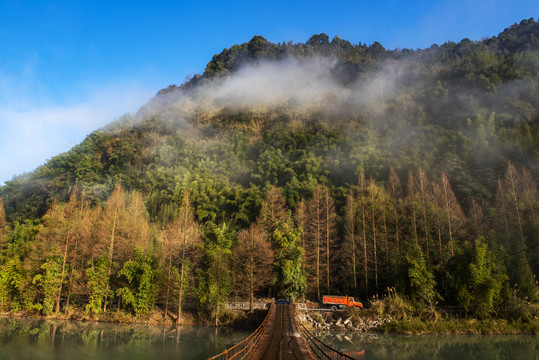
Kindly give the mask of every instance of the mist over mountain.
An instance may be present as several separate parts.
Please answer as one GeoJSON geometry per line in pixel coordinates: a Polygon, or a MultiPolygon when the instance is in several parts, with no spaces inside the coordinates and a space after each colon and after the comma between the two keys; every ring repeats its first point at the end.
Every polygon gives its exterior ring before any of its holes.
{"type": "MultiPolygon", "coordinates": [[[[354,45],[337,37],[330,41],[325,34],[315,35],[304,44],[274,44],[257,35],[248,43],[233,46],[214,56],[201,76],[197,75],[178,87],[174,85],[162,90],[134,115],[127,115],[90,135],[82,144],[55,158],[32,174],[9,182],[1,190],[10,219],[39,218],[53,197],[64,199],[75,182],[101,189],[95,194],[96,200],[104,200],[120,176],[126,186],[153,192],[146,184],[155,167],[167,167],[166,173],[183,173],[175,170],[175,162],[195,162],[192,158],[164,161],[172,138],[178,137],[205,156],[213,157],[216,176],[224,172],[212,151],[221,146],[226,147],[241,138],[247,148],[240,161],[246,175],[238,184],[244,187],[258,178],[257,186],[276,182],[284,186],[306,174],[275,174],[272,179],[258,173],[262,155],[268,146],[280,151],[290,162],[287,144],[267,143],[278,134],[299,132],[307,139],[301,151],[311,146],[324,174],[312,174],[317,182],[339,185],[354,184],[360,167],[368,175],[382,181],[392,165],[404,176],[420,166],[436,177],[444,170],[455,183],[460,199],[466,203],[473,192],[484,201],[492,200],[495,178],[503,173],[508,159],[526,167],[537,177],[539,169],[537,162],[537,119],[538,23],[531,19],[509,28],[497,36],[480,41],[463,40],[458,43],[449,42],[422,50],[397,49],[385,50],[379,43],[354,45]],[[311,138],[326,137],[329,132],[335,139],[331,151],[318,148],[311,138]],[[89,169],[81,169],[81,157],[91,164],[89,169]],[[121,154],[125,145],[132,151],[121,154]]],[[[300,195],[309,195],[310,190],[304,189],[300,195]]]]}
{"type": "MultiPolygon", "coordinates": [[[[336,36],[331,42],[326,34],[313,35],[307,42],[274,44],[259,36],[214,55],[202,74],[160,91],[134,114],[128,114],[89,135],[82,143],[55,157],[35,171],[7,182],[0,190],[8,222],[15,227],[28,221],[38,224],[54,203],[66,203],[75,185],[93,208],[104,207],[117,184],[127,191],[142,195],[148,221],[160,230],[175,220],[186,191],[191,194],[196,221],[208,227],[225,225],[236,233],[260,219],[268,193],[278,189],[290,214],[294,214],[327,189],[326,197],[334,200],[335,224],[333,231],[335,252],[347,259],[348,219],[358,216],[360,203],[371,211],[373,229],[365,230],[365,214],[363,218],[364,242],[371,233],[374,244],[369,257],[386,256],[384,275],[376,276],[376,289],[393,284],[388,241],[419,244],[428,262],[445,269],[456,243],[463,249],[479,237],[502,254],[524,250],[528,261],[518,274],[509,272],[510,277],[523,282],[522,292],[534,297],[532,273],[538,274],[537,190],[535,183],[539,173],[539,24],[533,18],[507,28],[497,36],[481,40],[451,41],[425,49],[384,49],[381,44],[353,44],[336,36]],[[385,240],[385,249],[375,244],[377,234],[385,240]],[[351,196],[357,202],[351,216],[348,211],[351,196]],[[511,235],[517,232],[521,235],[516,241],[511,235]]],[[[346,277],[334,289],[349,294],[352,280],[346,277]]],[[[447,303],[456,302],[457,295],[446,289],[447,303]]],[[[368,296],[374,293],[373,287],[360,290],[368,296]]],[[[364,274],[373,283],[373,273],[364,274]]]]}

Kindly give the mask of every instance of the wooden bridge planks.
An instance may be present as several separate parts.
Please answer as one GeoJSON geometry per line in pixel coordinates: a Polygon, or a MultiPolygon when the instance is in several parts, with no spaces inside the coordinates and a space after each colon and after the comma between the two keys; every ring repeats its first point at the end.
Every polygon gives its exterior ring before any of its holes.
{"type": "Polygon", "coordinates": [[[253,360],[295,360],[314,359],[307,347],[295,323],[292,305],[275,305],[276,309],[270,319],[265,334],[251,358],[253,360]]]}

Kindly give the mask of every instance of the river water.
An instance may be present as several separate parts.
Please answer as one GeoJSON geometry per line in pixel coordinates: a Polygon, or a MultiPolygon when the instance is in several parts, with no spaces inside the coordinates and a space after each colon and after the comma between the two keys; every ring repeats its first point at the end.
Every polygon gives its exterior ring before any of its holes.
{"type": "Polygon", "coordinates": [[[112,360],[166,360],[170,359],[189,360],[206,359],[237,343],[250,334],[252,330],[237,330],[199,326],[163,327],[157,326],[116,324],[13,318],[0,318],[0,360],[7,360],[112,360]]]}
{"type": "MultiPolygon", "coordinates": [[[[229,329],[198,326],[167,327],[140,325],[133,325],[12,318],[0,318],[0,360],[60,360],[64,359],[85,360],[149,360],[156,359],[161,360],[176,359],[203,360],[233,345],[250,334],[250,330],[229,329]]],[[[356,359],[399,359],[488,360],[498,359],[523,360],[539,360],[539,336],[419,336],[389,335],[329,332],[315,332],[316,336],[336,349],[346,352],[356,359]]]]}
{"type": "Polygon", "coordinates": [[[375,359],[379,360],[390,359],[406,360],[411,359],[464,360],[539,360],[539,336],[527,335],[504,335],[500,336],[492,335],[398,335],[347,333],[321,331],[314,333],[317,337],[335,349],[346,353],[357,359],[375,359]]]}

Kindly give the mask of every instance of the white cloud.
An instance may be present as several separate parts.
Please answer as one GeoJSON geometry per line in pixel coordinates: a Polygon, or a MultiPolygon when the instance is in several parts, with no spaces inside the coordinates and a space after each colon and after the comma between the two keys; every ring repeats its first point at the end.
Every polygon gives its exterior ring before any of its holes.
{"type": "MultiPolygon", "coordinates": [[[[126,113],[135,111],[154,94],[134,83],[101,86],[89,89],[83,99],[66,105],[50,104],[34,104],[24,94],[4,96],[0,99],[0,185],[14,176],[26,172],[30,172],[52,157],[68,150],[73,146],[83,140],[85,136],[126,113]]],[[[0,94],[6,95],[8,83],[4,81],[0,94]]]]}

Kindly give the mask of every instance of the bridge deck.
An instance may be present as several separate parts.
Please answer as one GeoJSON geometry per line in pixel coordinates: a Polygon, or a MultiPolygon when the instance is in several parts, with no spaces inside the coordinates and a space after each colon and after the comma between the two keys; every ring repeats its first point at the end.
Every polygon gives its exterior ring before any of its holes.
{"type": "Polygon", "coordinates": [[[292,305],[276,305],[276,309],[268,320],[269,322],[264,335],[256,350],[250,359],[257,360],[294,360],[313,359],[313,358],[300,334],[295,322],[292,305]]]}

